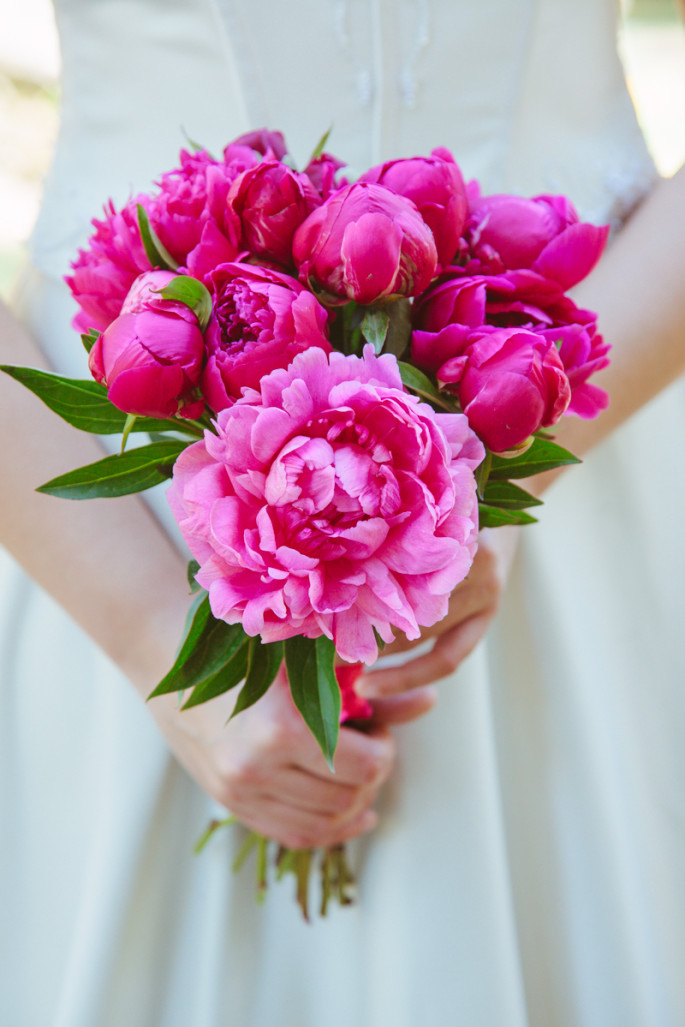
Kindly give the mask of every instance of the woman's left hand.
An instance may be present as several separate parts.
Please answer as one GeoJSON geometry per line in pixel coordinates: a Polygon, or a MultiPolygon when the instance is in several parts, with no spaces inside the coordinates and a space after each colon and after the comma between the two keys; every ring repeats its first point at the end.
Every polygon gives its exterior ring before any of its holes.
{"type": "Polygon", "coordinates": [[[472,651],[485,634],[497,610],[513,558],[518,538],[518,528],[503,527],[495,529],[485,529],[480,532],[478,549],[468,576],[452,593],[448,613],[444,619],[422,633],[422,638],[413,642],[398,638],[383,650],[383,656],[411,649],[430,638],[436,639],[431,649],[400,665],[365,672],[355,683],[356,691],[373,702],[378,719],[388,722],[414,718],[401,716],[404,706],[408,710],[422,699],[427,702],[433,691],[425,687],[451,674],[472,651]]]}

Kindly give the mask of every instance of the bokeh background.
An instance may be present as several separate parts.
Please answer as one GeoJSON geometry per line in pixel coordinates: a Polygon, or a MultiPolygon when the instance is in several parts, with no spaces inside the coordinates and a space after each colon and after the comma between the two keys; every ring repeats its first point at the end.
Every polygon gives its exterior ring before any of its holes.
{"type": "MultiPolygon", "coordinates": [[[[50,0],[0,0],[0,295],[6,296],[23,258],[40,202],[41,184],[51,158],[59,117],[59,46],[50,0]]],[[[628,80],[646,137],[662,174],[671,175],[685,160],[685,28],[676,13],[676,0],[623,0],[623,22],[620,41],[628,80]]]]}

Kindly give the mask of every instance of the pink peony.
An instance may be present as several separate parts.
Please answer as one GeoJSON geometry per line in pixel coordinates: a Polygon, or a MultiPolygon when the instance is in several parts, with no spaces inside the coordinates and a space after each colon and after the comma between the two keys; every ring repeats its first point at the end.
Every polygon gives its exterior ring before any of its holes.
{"type": "Polygon", "coordinates": [[[430,157],[420,157],[391,161],[371,169],[361,176],[360,181],[378,183],[411,200],[416,206],[435,237],[439,263],[449,265],[456,256],[467,212],[467,200],[465,184],[460,170],[449,151],[443,148],[433,150],[430,157]]]}
{"type": "MultiPolygon", "coordinates": [[[[132,285],[121,308],[121,313],[136,313],[146,309],[157,307],[162,310],[169,309],[172,305],[169,301],[162,298],[160,292],[177,277],[176,272],[163,270],[147,271],[139,276],[132,285]]],[[[177,308],[180,304],[173,303],[173,309],[177,308]]]]}
{"type": "Polygon", "coordinates": [[[149,202],[149,215],[151,224],[163,244],[177,263],[196,277],[201,278],[219,263],[235,259],[238,253],[240,226],[238,219],[226,203],[231,183],[247,168],[254,165],[260,159],[247,146],[234,151],[233,159],[229,162],[215,160],[204,150],[192,154],[183,150],[180,155],[180,167],[164,174],[158,183],[159,189],[149,202]]]}
{"type": "Polygon", "coordinates": [[[527,328],[561,344],[560,354],[572,391],[569,412],[585,417],[594,417],[607,405],[608,397],[604,391],[587,381],[590,376],[608,364],[608,346],[596,330],[596,314],[577,307],[571,299],[563,295],[558,284],[530,270],[511,271],[496,275],[466,275],[460,268],[454,268],[419,299],[414,309],[415,329],[412,336],[412,358],[419,367],[434,373],[448,360],[461,354],[471,333],[486,326],[527,328]]]}
{"type": "Polygon", "coordinates": [[[355,689],[355,683],[363,670],[363,665],[359,663],[351,664],[347,663],[336,666],[335,671],[341,694],[341,706],[340,723],[342,724],[352,721],[369,720],[373,715],[373,707],[369,701],[358,695],[355,689]]]}
{"type": "Polygon", "coordinates": [[[138,197],[117,211],[110,199],[105,208],[103,220],[93,219],[94,233],[71,266],[73,272],[64,278],[81,309],[72,321],[77,331],[86,332],[90,329],[104,330],[119,314],[123,303],[135,279],[143,272],[151,269],[139,232],[136,202],[148,206],[148,198],[138,197]]]}
{"type": "Polygon", "coordinates": [[[176,461],[169,501],[180,528],[201,568],[196,578],[208,590],[213,614],[229,623],[241,622],[246,632],[270,642],[298,635],[332,637],[340,656],[349,662],[372,661],[378,656],[374,628],[385,641],[391,640],[393,626],[413,639],[446,614],[450,592],[469,570],[477,543],[477,500],[473,471],[485,454],[463,415],[440,415],[403,391],[396,360],[390,355],[376,357],[368,345],[362,358],[311,348],[296,356],[289,368],[274,371],[262,380],[260,393],[248,391],[232,406],[219,413],[214,433],[186,449],[176,461]]]}
{"type": "Polygon", "coordinates": [[[296,354],[311,346],[317,346],[327,351],[331,348],[326,335],[328,314],[315,297],[290,276],[248,264],[234,263],[218,266],[208,278],[207,283],[214,294],[214,309],[206,333],[208,357],[203,377],[203,391],[211,407],[217,411],[231,404],[239,397],[244,386],[258,390],[261,377],[276,368],[287,366],[296,354]]]}
{"type": "Polygon", "coordinates": [[[265,128],[261,128],[243,134],[226,147],[224,153],[225,159],[230,159],[237,147],[246,147],[267,158],[280,161],[287,155],[287,146],[283,134],[279,131],[271,131],[265,128]]]}
{"type": "Polygon", "coordinates": [[[252,254],[275,261],[284,266],[292,266],[292,245],[294,232],[322,200],[307,175],[298,173],[276,160],[264,160],[258,165],[240,175],[231,188],[228,202],[242,223],[242,237],[244,245],[252,254]]]}
{"type": "Polygon", "coordinates": [[[347,178],[336,179],[337,173],[346,166],[345,162],[328,153],[323,153],[318,157],[312,160],[304,170],[316,190],[324,200],[335,192],[349,184],[347,178]]]}
{"type": "Polygon", "coordinates": [[[368,183],[355,183],[331,195],[297,230],[293,244],[293,253],[301,280],[339,299],[351,299],[365,305],[393,295],[414,296],[427,288],[436,271],[437,254],[433,235],[412,202],[382,186],[368,183]]]}
{"type": "Polygon", "coordinates": [[[467,224],[466,241],[474,258],[485,270],[497,273],[507,270],[529,268],[556,282],[565,290],[578,283],[592,270],[602,253],[609,233],[609,226],[600,227],[581,222],[573,205],[563,196],[540,196],[530,199],[512,195],[493,195],[474,199],[467,224]]]}
{"type": "Polygon", "coordinates": [[[205,350],[204,339],[195,315],[183,304],[162,299],[154,293],[175,276],[170,272],[158,271],[143,275],[134,284],[123,306],[124,311],[99,337],[90,351],[89,367],[93,377],[107,387],[109,400],[118,408],[127,413],[163,419],[177,415],[192,419],[201,415],[205,402],[198,396],[198,386],[205,350]]]}
{"type": "Polygon", "coordinates": [[[555,424],[565,411],[570,401],[570,388],[559,353],[553,341],[541,334],[514,328],[485,330],[469,334],[462,354],[448,361],[439,368],[437,375],[441,381],[448,383],[458,395],[462,408],[474,430],[491,451],[502,452],[518,446],[541,427],[555,424]]]}

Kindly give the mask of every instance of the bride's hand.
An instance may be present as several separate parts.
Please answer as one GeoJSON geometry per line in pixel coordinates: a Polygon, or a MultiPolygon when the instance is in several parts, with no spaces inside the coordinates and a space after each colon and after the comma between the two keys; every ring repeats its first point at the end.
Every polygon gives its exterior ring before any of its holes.
{"type": "Polygon", "coordinates": [[[331,774],[316,743],[291,700],[283,670],[265,695],[254,705],[226,724],[236,698],[233,692],[186,711],[179,710],[173,695],[152,700],[148,706],[176,757],[204,791],[218,801],[248,827],[293,849],[334,845],[374,828],[378,818],[371,808],[381,786],[391,772],[394,759],[394,743],[386,727],[374,725],[368,733],[342,729],[334,761],[335,773],[331,774]]]}
{"type": "Polygon", "coordinates": [[[356,683],[357,691],[372,701],[380,719],[384,719],[383,710],[398,699],[414,698],[430,693],[426,686],[451,674],[472,651],[485,634],[497,610],[517,544],[519,528],[502,527],[495,529],[484,529],[479,535],[479,546],[469,575],[452,593],[447,616],[439,623],[423,632],[422,638],[414,642],[399,638],[384,649],[383,656],[411,649],[430,638],[436,639],[432,648],[400,665],[366,672],[356,683]]]}

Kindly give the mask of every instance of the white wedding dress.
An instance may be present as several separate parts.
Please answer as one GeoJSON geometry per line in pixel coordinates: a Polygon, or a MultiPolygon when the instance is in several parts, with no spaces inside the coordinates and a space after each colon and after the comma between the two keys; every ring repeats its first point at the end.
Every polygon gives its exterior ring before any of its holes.
{"type": "MultiPolygon", "coordinates": [[[[398,731],[401,765],[383,797],[380,828],[352,852],[360,881],[359,904],[306,927],[299,920],[289,881],[272,889],[263,908],[254,906],[251,873],[230,874],[236,833],[217,836],[199,858],[190,849],[215,809],[171,758],[146,709],[120,675],[51,601],[5,558],[0,616],[0,858],[0,1023],[7,1027],[675,1027],[685,1024],[685,676],[682,518],[685,393],[682,381],[653,403],[549,492],[540,524],[527,530],[503,609],[488,640],[442,689],[434,713],[398,731]]],[[[487,191],[567,192],[587,218],[619,223],[650,188],[655,174],[639,133],[615,50],[614,0],[305,0],[286,5],[260,0],[57,0],[64,69],[62,130],[17,308],[58,368],[85,376],[84,353],[69,324],[74,308],[61,278],[107,196],[120,203],[174,164],[185,132],[215,152],[238,133],[263,125],[282,129],[300,163],[332,123],[330,146],[359,172],[384,158],[450,146],[467,177],[478,176],[487,191]]]]}

